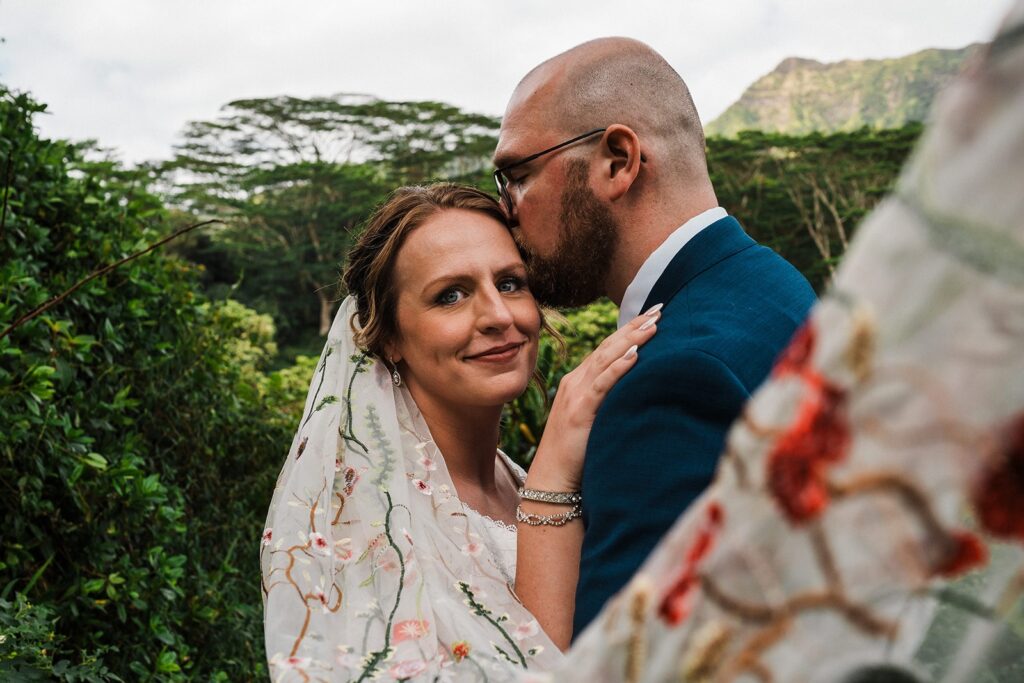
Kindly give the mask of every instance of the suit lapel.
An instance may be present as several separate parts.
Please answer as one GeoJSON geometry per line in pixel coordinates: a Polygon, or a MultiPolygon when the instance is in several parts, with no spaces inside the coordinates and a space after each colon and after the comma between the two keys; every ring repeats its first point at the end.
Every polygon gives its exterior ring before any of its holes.
{"type": "Polygon", "coordinates": [[[651,306],[658,303],[667,303],[696,276],[723,260],[757,243],[745,233],[736,219],[729,215],[713,223],[693,237],[673,258],[655,284],[641,310],[646,310],[651,306]]]}

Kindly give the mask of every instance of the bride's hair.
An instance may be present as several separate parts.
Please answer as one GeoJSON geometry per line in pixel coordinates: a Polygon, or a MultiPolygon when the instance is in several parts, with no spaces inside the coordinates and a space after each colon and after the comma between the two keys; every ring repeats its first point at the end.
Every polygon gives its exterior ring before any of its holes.
{"type": "Polygon", "coordinates": [[[350,252],[342,281],[348,292],[356,298],[357,311],[351,323],[357,345],[383,360],[385,343],[397,337],[396,293],[393,272],[399,250],[410,232],[441,211],[452,209],[475,210],[506,225],[506,218],[495,198],[475,188],[449,183],[440,183],[426,186],[409,186],[398,188],[380,205],[369,219],[363,232],[350,252]]]}

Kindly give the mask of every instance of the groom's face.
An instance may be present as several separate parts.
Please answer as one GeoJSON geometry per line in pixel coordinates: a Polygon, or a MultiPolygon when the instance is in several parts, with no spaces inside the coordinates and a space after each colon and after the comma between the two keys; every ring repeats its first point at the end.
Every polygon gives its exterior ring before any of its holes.
{"type": "Polygon", "coordinates": [[[608,209],[595,195],[587,183],[589,161],[577,158],[565,162],[563,188],[557,204],[553,201],[547,206],[528,206],[517,212],[518,226],[513,233],[524,252],[530,287],[535,297],[544,305],[562,307],[583,306],[605,294],[605,277],[609,271],[619,235],[614,218],[608,209]],[[539,229],[553,230],[554,235],[545,235],[542,244],[535,248],[539,229]],[[544,225],[534,225],[535,216],[539,224],[541,216],[558,219],[543,221],[544,225]]]}

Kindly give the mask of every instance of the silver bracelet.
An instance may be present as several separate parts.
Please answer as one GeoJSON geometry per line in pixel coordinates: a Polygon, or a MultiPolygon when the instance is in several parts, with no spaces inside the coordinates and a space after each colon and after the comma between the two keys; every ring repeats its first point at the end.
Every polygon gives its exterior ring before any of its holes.
{"type": "Polygon", "coordinates": [[[543,515],[524,512],[519,505],[516,509],[516,520],[531,526],[537,526],[546,525],[559,527],[564,525],[573,520],[582,516],[582,510],[580,505],[576,504],[567,512],[549,515],[543,515]]]}
{"type": "Polygon", "coordinates": [[[552,492],[521,487],[517,490],[521,498],[527,500],[556,504],[577,505],[582,502],[582,495],[580,491],[562,492],[552,492]]]}

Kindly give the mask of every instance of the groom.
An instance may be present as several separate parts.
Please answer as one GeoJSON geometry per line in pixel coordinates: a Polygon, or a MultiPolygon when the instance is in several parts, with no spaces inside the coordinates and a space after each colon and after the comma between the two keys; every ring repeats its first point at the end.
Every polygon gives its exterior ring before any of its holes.
{"type": "Polygon", "coordinates": [[[639,359],[604,399],[588,442],[582,482],[584,522],[583,534],[572,631],[577,635],[628,580],[670,526],[711,481],[728,428],[812,306],[815,294],[803,276],[773,251],[754,242],[719,204],[708,175],[703,130],[686,85],[672,67],[648,45],[622,37],[588,41],[535,67],[517,86],[507,106],[494,159],[498,186],[517,238],[527,252],[531,291],[545,304],[578,307],[605,295],[620,306],[619,326],[656,304],[664,305],[656,336],[640,349],[639,359]]]}

